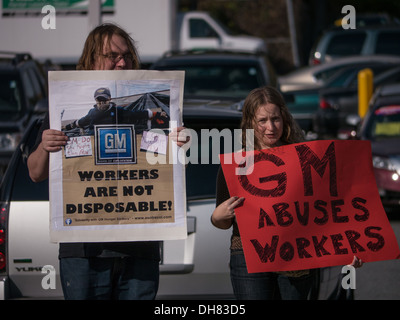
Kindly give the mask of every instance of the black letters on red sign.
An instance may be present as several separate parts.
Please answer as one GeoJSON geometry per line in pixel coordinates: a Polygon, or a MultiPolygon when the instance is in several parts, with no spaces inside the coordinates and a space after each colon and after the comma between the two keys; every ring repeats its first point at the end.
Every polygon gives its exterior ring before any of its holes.
{"type": "Polygon", "coordinates": [[[303,175],[304,193],[305,196],[313,196],[313,189],[311,171],[311,166],[314,168],[321,178],[325,171],[327,165],[329,162],[330,173],[329,171],[330,187],[330,196],[337,196],[338,194],[337,187],[336,164],[335,147],[333,141],[328,147],[321,161],[318,156],[311,150],[309,146],[305,145],[299,145],[295,147],[299,158],[302,172],[303,175]]]}
{"type": "MultiPolygon", "coordinates": [[[[251,194],[256,196],[265,197],[280,197],[285,193],[287,185],[287,176],[286,171],[278,174],[273,175],[259,178],[259,183],[264,183],[274,181],[278,181],[278,186],[272,189],[262,189],[257,187],[250,183],[250,182],[246,175],[238,175],[239,182],[243,188],[245,190],[251,194]]],[[[269,161],[273,163],[277,166],[281,166],[285,164],[282,159],[273,154],[267,153],[260,153],[254,156],[254,164],[261,161],[269,161]]],[[[243,167],[246,165],[244,164],[238,166],[243,167]]]]}

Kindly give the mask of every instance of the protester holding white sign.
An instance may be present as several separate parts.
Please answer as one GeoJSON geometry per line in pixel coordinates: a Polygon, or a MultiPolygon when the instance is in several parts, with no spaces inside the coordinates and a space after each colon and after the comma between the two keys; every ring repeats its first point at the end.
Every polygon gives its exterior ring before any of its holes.
{"type": "MultiPolygon", "coordinates": [[[[59,253],[61,278],[65,299],[154,299],[158,289],[160,251],[158,241],[125,242],[82,242],[60,243],[60,249],[59,253]]],[[[104,24],[95,28],[89,35],[85,43],[82,55],[77,66],[77,70],[132,70],[139,69],[139,59],[131,37],[123,30],[114,24],[104,24]]],[[[49,115],[47,115],[40,131],[36,145],[28,159],[29,173],[33,181],[38,182],[49,178],[49,155],[61,154],[61,150],[67,145],[69,139],[62,130],[50,129],[49,115]]],[[[82,155],[78,151],[69,150],[72,162],[74,155],[92,156],[92,152],[85,138],[80,138],[75,141],[85,147],[82,155]]],[[[184,127],[178,127],[173,136],[178,146],[182,146],[186,141],[178,141],[177,136],[184,127]]],[[[68,153],[66,148],[66,158],[68,153]]]]}

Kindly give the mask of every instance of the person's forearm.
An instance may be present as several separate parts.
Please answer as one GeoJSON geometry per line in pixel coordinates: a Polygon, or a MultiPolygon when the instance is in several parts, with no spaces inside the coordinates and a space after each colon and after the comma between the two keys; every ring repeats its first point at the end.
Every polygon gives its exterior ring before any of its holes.
{"type": "Polygon", "coordinates": [[[49,154],[43,147],[41,142],[38,147],[29,157],[27,161],[28,168],[30,177],[34,182],[39,182],[44,180],[48,178],[49,172],[49,154]]]}
{"type": "Polygon", "coordinates": [[[220,229],[225,229],[223,230],[229,229],[232,225],[233,221],[231,219],[229,220],[218,220],[217,222],[213,216],[211,216],[211,221],[214,226],[220,229]]]}

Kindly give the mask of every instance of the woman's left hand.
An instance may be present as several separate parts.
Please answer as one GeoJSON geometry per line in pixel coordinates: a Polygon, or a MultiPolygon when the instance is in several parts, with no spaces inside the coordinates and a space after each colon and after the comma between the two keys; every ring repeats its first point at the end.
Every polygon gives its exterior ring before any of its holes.
{"type": "Polygon", "coordinates": [[[352,266],[355,268],[359,268],[362,267],[363,263],[363,261],[355,256],[354,257],[352,263],[349,265],[352,266]]]}

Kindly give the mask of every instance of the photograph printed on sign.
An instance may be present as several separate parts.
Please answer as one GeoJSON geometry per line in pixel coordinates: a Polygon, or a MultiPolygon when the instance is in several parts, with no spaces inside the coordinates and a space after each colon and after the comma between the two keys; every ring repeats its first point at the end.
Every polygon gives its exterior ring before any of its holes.
{"type": "Polygon", "coordinates": [[[174,222],[173,210],[172,173],[168,168],[157,167],[157,170],[147,165],[144,154],[148,151],[138,149],[144,132],[153,129],[169,129],[169,85],[147,85],[137,82],[125,83],[121,86],[118,82],[110,87],[104,86],[99,87],[93,91],[94,104],[83,108],[88,111],[83,117],[65,119],[65,113],[62,122],[62,129],[70,138],[69,144],[70,149],[78,149],[70,146],[77,143],[75,139],[82,138],[90,139],[93,152],[86,156],[86,149],[82,147],[82,153],[78,152],[79,158],[65,156],[63,160],[63,175],[64,225],[73,225],[132,224],[133,223],[174,222]],[[154,201],[155,192],[163,194],[159,201],[154,201]],[[108,169],[102,165],[114,165],[108,169]],[[138,85],[142,91],[137,92],[138,85]],[[78,166],[83,169],[74,170],[78,166]]]}

